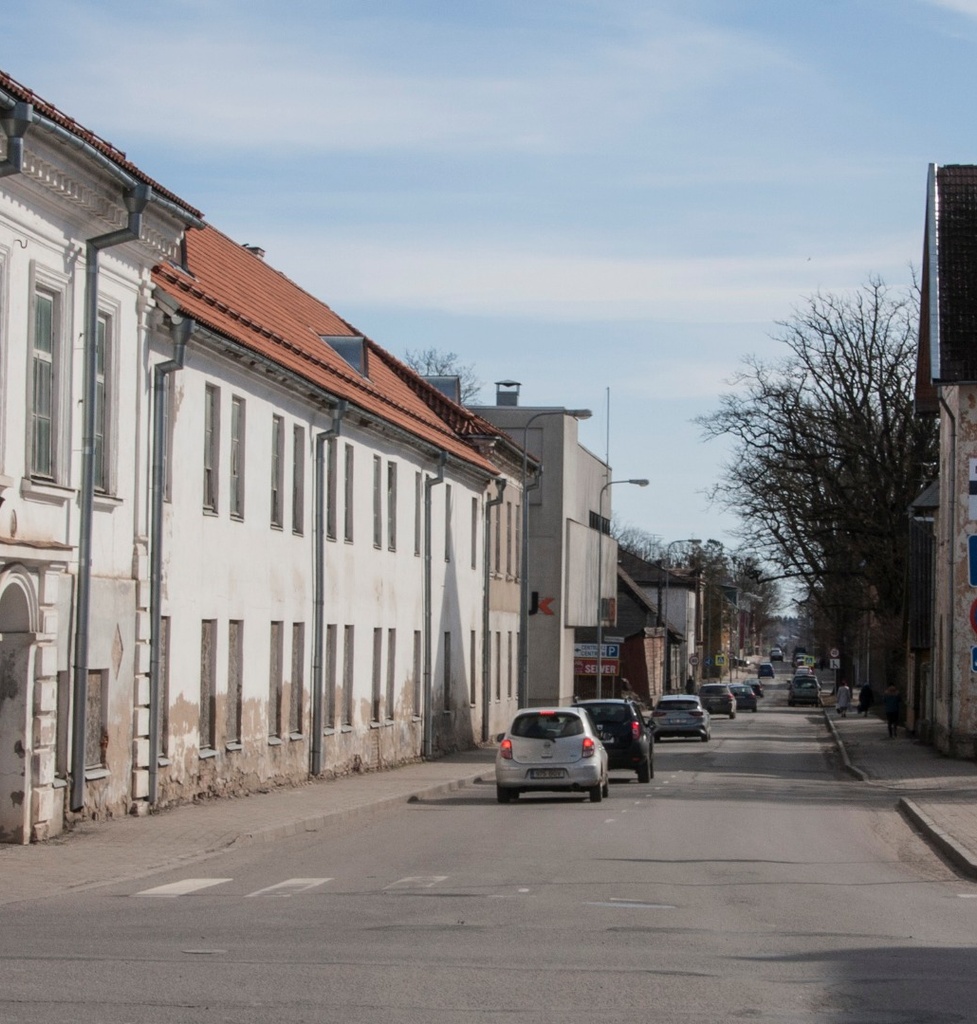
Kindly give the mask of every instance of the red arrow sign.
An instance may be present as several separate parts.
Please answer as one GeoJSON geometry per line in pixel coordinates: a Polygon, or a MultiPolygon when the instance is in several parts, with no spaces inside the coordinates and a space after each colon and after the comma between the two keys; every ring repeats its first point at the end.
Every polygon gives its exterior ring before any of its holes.
{"type": "Polygon", "coordinates": [[[538,608],[540,613],[551,616],[555,614],[551,606],[554,598],[550,597],[539,599],[538,608]]]}

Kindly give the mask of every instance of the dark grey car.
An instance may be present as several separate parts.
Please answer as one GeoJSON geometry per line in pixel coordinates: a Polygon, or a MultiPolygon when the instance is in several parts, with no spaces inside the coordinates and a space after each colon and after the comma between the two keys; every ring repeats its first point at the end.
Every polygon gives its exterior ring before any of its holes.
{"type": "Polygon", "coordinates": [[[653,748],[653,735],[636,704],[628,699],[609,699],[580,700],[575,706],[584,708],[588,712],[607,751],[610,769],[628,769],[637,772],[638,782],[650,782],[654,775],[653,748]]]}
{"type": "Polygon", "coordinates": [[[728,685],[723,683],[708,683],[701,686],[698,695],[704,707],[712,714],[726,715],[731,719],[736,718],[735,699],[728,685]]]}

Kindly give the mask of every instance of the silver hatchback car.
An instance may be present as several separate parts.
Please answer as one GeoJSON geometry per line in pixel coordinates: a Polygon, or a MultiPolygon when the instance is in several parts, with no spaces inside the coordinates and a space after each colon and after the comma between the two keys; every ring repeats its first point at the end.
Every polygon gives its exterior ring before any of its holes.
{"type": "Polygon", "coordinates": [[[591,802],[599,802],[609,793],[607,752],[588,713],[581,708],[555,708],[524,709],[517,712],[508,730],[500,735],[495,769],[498,801],[505,804],[525,792],[538,791],[588,792],[591,802]]]}

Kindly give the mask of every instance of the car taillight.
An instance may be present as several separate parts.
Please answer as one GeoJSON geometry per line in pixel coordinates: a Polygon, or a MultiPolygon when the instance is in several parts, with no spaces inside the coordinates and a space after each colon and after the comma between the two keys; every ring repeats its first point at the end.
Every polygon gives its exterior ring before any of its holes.
{"type": "Polygon", "coordinates": [[[631,725],[632,737],[635,740],[639,739],[641,733],[641,729],[640,724],[636,721],[632,721],[631,725]]]}
{"type": "Polygon", "coordinates": [[[595,741],[590,736],[584,736],[582,744],[582,757],[589,757],[594,756],[596,749],[595,741]]]}
{"type": "Polygon", "coordinates": [[[699,718],[703,717],[703,712],[698,710],[690,711],[690,716],[699,718]]]}
{"type": "Polygon", "coordinates": [[[505,738],[500,745],[500,754],[503,759],[512,759],[512,744],[511,739],[505,738]]]}

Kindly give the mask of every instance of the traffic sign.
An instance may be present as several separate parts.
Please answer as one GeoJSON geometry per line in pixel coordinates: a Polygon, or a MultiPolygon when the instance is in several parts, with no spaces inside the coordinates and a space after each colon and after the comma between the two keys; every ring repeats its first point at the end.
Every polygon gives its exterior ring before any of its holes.
{"type": "Polygon", "coordinates": [[[832,659],[836,659],[840,657],[840,653],[839,649],[835,648],[831,648],[829,654],[832,659]]]}
{"type": "Polygon", "coordinates": [[[699,665],[699,659],[698,655],[694,654],[689,657],[689,663],[692,667],[699,665]]]}

